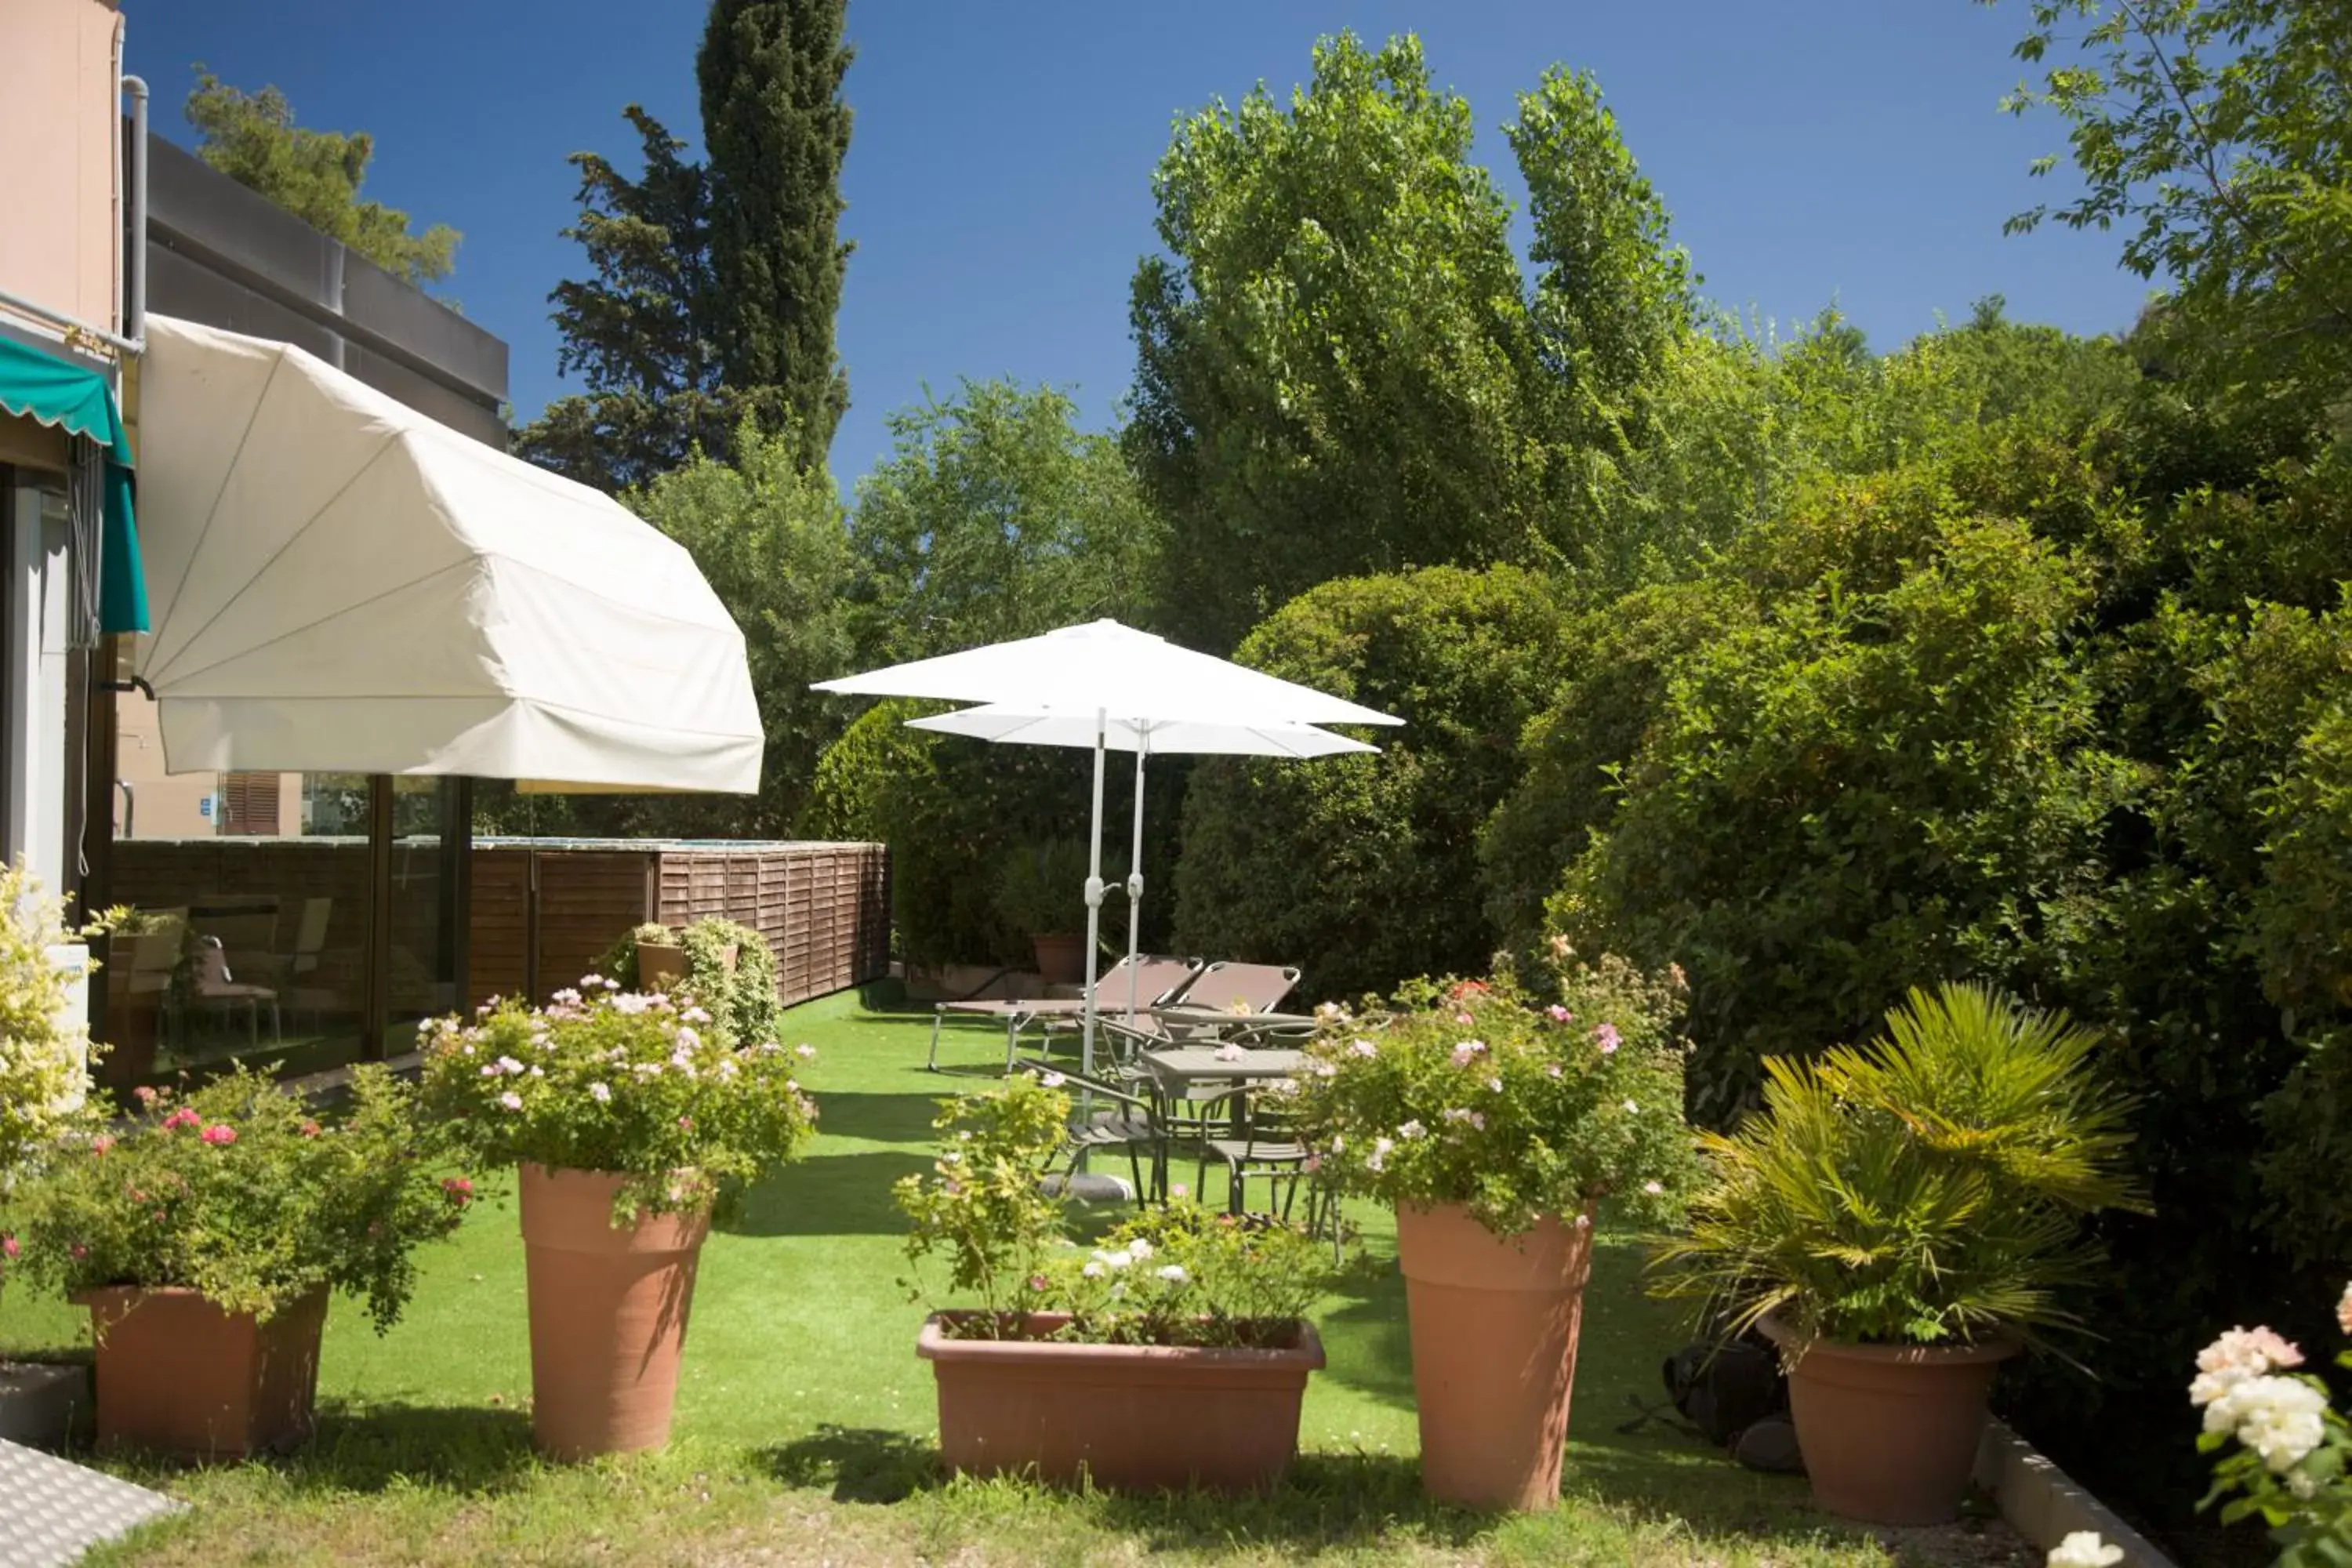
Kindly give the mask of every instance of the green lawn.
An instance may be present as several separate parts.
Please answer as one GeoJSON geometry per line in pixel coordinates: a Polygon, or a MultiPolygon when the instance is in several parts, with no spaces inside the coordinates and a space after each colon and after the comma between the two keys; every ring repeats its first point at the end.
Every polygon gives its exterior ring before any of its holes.
{"type": "MultiPolygon", "coordinates": [[[[813,1155],[757,1192],[740,1221],[712,1237],[702,1263],[673,1448],[662,1455],[573,1468],[541,1465],[531,1455],[522,1258],[509,1207],[486,1205],[455,1241],[424,1255],[422,1288],[404,1320],[381,1338],[346,1304],[330,1318],[322,1362],[320,1433],[290,1461],[184,1473],[108,1462],[196,1504],[192,1515],[140,1537],[103,1561],[142,1563],[660,1563],[1285,1561],[1856,1564],[2023,1562],[2002,1532],[1967,1525],[1883,1545],[1811,1511],[1802,1481],[1748,1473],[1657,1422],[1627,1431],[1637,1407],[1658,1403],[1660,1361],[1680,1340],[1673,1316],[1640,1294],[1638,1250],[1623,1237],[1604,1237],[1586,1308],[1566,1504],[1556,1516],[1496,1522],[1432,1508],[1418,1495],[1409,1354],[1388,1226],[1367,1211],[1362,1254],[1318,1316],[1330,1363],[1309,1387],[1297,1475],[1274,1497],[1249,1501],[1058,1496],[1026,1486],[943,1482],[936,1472],[931,1381],[912,1348],[923,1309],[907,1300],[890,1183],[929,1164],[929,1125],[940,1095],[982,1082],[1002,1035],[973,1028],[944,1054],[963,1077],[922,1071],[928,1019],[866,1014],[846,995],[798,1009],[793,1025],[821,1054],[805,1079],[819,1094],[823,1134],[813,1155]]],[[[20,1289],[0,1296],[0,1352],[70,1347],[84,1338],[79,1313],[20,1289]]]]}

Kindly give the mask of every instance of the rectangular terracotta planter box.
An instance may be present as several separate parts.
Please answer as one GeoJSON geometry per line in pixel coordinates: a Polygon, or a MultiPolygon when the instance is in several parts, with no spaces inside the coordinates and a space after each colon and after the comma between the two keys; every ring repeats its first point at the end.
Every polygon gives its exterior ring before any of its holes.
{"type": "Polygon", "coordinates": [[[120,1444],[199,1461],[230,1461],[299,1445],[311,1433],[320,1340],[329,1298],[322,1287],[264,1321],[248,1313],[228,1313],[193,1289],[112,1287],[79,1293],[72,1300],[90,1310],[96,1344],[96,1428],[100,1446],[120,1444]]]}
{"type": "Polygon", "coordinates": [[[1040,1314],[1026,1320],[1027,1338],[958,1339],[943,1327],[978,1315],[949,1312],[926,1320],[917,1351],[935,1367],[942,1457],[956,1473],[1032,1475],[1049,1483],[1074,1484],[1083,1475],[1100,1487],[1134,1490],[1202,1489],[1238,1492],[1268,1488],[1281,1478],[1297,1454],[1300,1410],[1308,1375],[1326,1363],[1313,1325],[1302,1321],[1288,1347],[1233,1349],[1060,1343],[1034,1337],[1061,1327],[1067,1318],[1040,1314]]]}

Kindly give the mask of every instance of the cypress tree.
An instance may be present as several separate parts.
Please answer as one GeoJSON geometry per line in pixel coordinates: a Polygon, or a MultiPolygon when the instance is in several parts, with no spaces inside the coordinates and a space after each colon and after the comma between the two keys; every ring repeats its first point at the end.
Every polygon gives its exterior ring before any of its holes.
{"type": "Polygon", "coordinates": [[[715,289],[715,339],[730,387],[779,389],[781,408],[769,417],[788,416],[803,468],[821,462],[847,403],[847,382],[835,353],[834,329],[849,247],[838,239],[840,168],[850,140],[852,116],[839,91],[853,53],[842,41],[846,0],[713,0],[697,63],[710,188],[710,237],[715,289]]]}

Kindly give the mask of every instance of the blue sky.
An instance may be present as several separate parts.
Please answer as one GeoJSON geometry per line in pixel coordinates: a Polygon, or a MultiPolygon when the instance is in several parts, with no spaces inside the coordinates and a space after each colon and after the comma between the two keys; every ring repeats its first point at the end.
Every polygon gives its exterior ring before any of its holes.
{"type": "MultiPolygon", "coordinates": [[[[1422,0],[1422,4],[1211,0],[1150,7],[1123,0],[852,0],[847,30],[859,53],[845,86],[857,120],[844,177],[852,256],[837,334],[854,399],[832,453],[845,485],[888,447],[885,415],[963,376],[1008,375],[1070,389],[1094,422],[1108,423],[1133,370],[1126,298],[1136,258],[1154,247],[1150,177],[1177,115],[1265,82],[1283,92],[1307,74],[1311,41],[1325,31],[1420,32],[1437,79],[1471,100],[1483,158],[1515,200],[1520,193],[1498,126],[1550,61],[1593,68],[1717,302],[1790,324],[1832,300],[1885,348],[1998,291],[2016,316],[2094,332],[2128,325],[2147,287],[2116,267],[2116,237],[2057,230],[2004,238],[2005,216],[2053,193],[2025,174],[2031,158],[2063,146],[2056,123],[2000,116],[1995,102],[2020,73],[2008,50],[2023,21],[2017,0],[1989,9],[1968,0],[1689,0],[1669,5],[1581,0],[1422,0]]],[[[465,233],[451,291],[471,318],[512,343],[512,399],[523,417],[562,392],[545,294],[581,266],[578,249],[557,235],[574,212],[567,153],[630,149],[620,108],[637,100],[691,141],[698,121],[692,68],[704,7],[694,0],[427,0],[328,6],[287,0],[126,0],[130,66],[153,84],[163,134],[193,141],[178,112],[199,60],[240,87],[280,86],[304,124],[374,132],[379,147],[367,194],[465,233]]]]}

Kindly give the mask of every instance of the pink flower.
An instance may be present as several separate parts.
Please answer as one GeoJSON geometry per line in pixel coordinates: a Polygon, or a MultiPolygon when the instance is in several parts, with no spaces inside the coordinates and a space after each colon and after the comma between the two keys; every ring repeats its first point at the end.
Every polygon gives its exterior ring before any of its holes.
{"type": "Polygon", "coordinates": [[[134,1095],[142,1106],[152,1105],[157,1098],[157,1090],[151,1086],[142,1085],[133,1089],[134,1095]]]}
{"type": "Polygon", "coordinates": [[[216,1123],[205,1128],[200,1135],[203,1142],[209,1145],[223,1146],[234,1143],[237,1138],[237,1134],[234,1129],[224,1123],[216,1123]]]}
{"type": "Polygon", "coordinates": [[[69,1257],[78,1261],[84,1259],[88,1257],[88,1247],[83,1244],[78,1242],[69,1245],[68,1249],[69,1257]]]}
{"type": "Polygon", "coordinates": [[[94,1154],[103,1156],[115,1145],[117,1141],[113,1135],[106,1133],[100,1133],[92,1138],[90,1147],[94,1154]]]}
{"type": "Polygon", "coordinates": [[[1553,1023],[1564,1025],[1571,1021],[1573,1017],[1573,1013],[1561,1005],[1554,1004],[1546,1009],[1547,1016],[1553,1023]]]}
{"type": "Polygon", "coordinates": [[[510,1090],[499,1096],[499,1103],[506,1109],[511,1111],[519,1111],[523,1107],[520,1095],[510,1090]]]}
{"type": "Polygon", "coordinates": [[[798,1058],[804,1060],[814,1059],[817,1053],[813,1046],[803,1043],[793,1047],[793,1054],[798,1058]]]}
{"type": "Polygon", "coordinates": [[[2339,1325],[2343,1331],[2348,1335],[2352,1335],[2352,1284],[2348,1284],[2337,1307],[2336,1313],[2339,1325]]]}
{"type": "Polygon", "coordinates": [[[19,1257],[21,1249],[18,1242],[13,1235],[0,1236],[0,1258],[14,1260],[19,1257]]]}
{"type": "Polygon", "coordinates": [[[693,1123],[691,1118],[682,1115],[677,1120],[677,1125],[683,1130],[691,1130],[693,1123]]]}
{"type": "Polygon", "coordinates": [[[1562,1079],[1564,1075],[1564,1070],[1559,1063],[1554,1062],[1546,1064],[1545,1069],[1546,1075],[1549,1078],[1556,1080],[1562,1079]]]}
{"type": "Polygon", "coordinates": [[[1321,1170],[1322,1163],[1320,1156],[1317,1154],[1309,1154],[1302,1163],[1302,1169],[1310,1174],[1321,1170]]]}
{"type": "Polygon", "coordinates": [[[314,1121],[306,1121],[299,1129],[299,1135],[305,1138],[315,1138],[320,1135],[322,1131],[320,1124],[314,1121]]]}
{"type": "Polygon", "coordinates": [[[1621,1036],[1614,1026],[1605,1022],[1593,1028],[1593,1037],[1599,1043],[1601,1051],[1605,1055],[1616,1052],[1622,1042],[1621,1036]]]}
{"type": "Polygon", "coordinates": [[[1364,1038],[1359,1038],[1352,1041],[1348,1048],[1348,1053],[1358,1058],[1370,1058],[1377,1056],[1377,1047],[1373,1041],[1364,1038]]]}
{"type": "Polygon", "coordinates": [[[191,1108],[183,1107],[169,1113],[160,1124],[161,1129],[168,1131],[184,1125],[202,1125],[202,1117],[191,1108]]]}
{"type": "Polygon", "coordinates": [[[1457,1068],[1469,1066],[1476,1058],[1487,1050],[1483,1041],[1472,1039],[1463,1041],[1455,1046],[1451,1054],[1452,1064],[1457,1068]]]}
{"type": "Polygon", "coordinates": [[[1459,1025],[1466,1026],[1472,1025],[1475,1021],[1473,1016],[1467,1012],[1460,1012],[1455,1015],[1454,1021],[1459,1025]]]}
{"type": "Polygon", "coordinates": [[[448,1177],[442,1182],[441,1187],[449,1201],[461,1208],[472,1202],[474,1194],[473,1185],[469,1179],[462,1177],[448,1177]]]}

